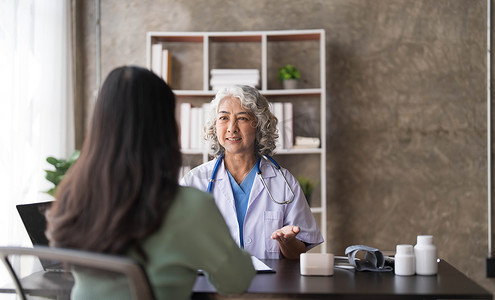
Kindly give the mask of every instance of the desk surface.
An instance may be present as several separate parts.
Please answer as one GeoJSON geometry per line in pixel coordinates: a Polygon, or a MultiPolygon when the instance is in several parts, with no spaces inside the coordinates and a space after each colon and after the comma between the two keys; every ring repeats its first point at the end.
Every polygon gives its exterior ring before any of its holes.
{"type": "MultiPolygon", "coordinates": [[[[30,295],[44,297],[57,297],[57,299],[70,299],[70,293],[74,283],[74,278],[70,272],[51,272],[39,271],[21,279],[21,283],[25,291],[30,295]]],[[[15,288],[13,282],[12,282],[0,288],[0,293],[15,293],[15,288]]]]}
{"type": "MultiPolygon", "coordinates": [[[[362,298],[371,299],[413,299],[417,298],[426,299],[492,299],[492,294],[483,288],[446,262],[441,260],[438,267],[438,274],[434,276],[397,276],[392,272],[357,272],[353,270],[335,269],[333,276],[300,276],[299,261],[283,260],[263,260],[267,265],[276,270],[276,273],[258,274],[253,280],[247,292],[251,294],[267,295],[280,294],[278,295],[318,298],[358,299],[362,298]]],[[[201,298],[202,295],[216,292],[213,287],[203,275],[195,281],[193,298],[201,298]]]]}
{"type": "MultiPolygon", "coordinates": [[[[258,295],[283,296],[303,298],[348,299],[443,299],[492,299],[492,294],[477,284],[445,261],[440,261],[437,276],[397,276],[392,272],[379,273],[367,272],[358,272],[351,270],[335,269],[334,276],[300,276],[299,260],[262,260],[277,273],[265,273],[256,275],[248,290],[249,296],[258,295]]],[[[50,273],[38,272],[22,279],[22,283],[25,289],[31,291],[30,294],[44,296],[56,295],[60,299],[67,299],[74,282],[70,273],[50,273]]],[[[215,289],[207,280],[205,276],[198,276],[193,289],[193,299],[208,298],[215,295],[215,289]]],[[[0,293],[11,293],[15,292],[12,285],[0,288],[0,293]]]]}

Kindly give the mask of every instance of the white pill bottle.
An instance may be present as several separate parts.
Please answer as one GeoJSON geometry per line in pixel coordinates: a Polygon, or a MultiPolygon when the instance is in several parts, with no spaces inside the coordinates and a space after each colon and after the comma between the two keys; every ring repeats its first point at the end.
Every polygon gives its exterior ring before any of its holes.
{"type": "Polygon", "coordinates": [[[438,267],[437,258],[438,258],[436,246],[433,243],[433,235],[417,235],[417,243],[414,247],[414,252],[416,264],[416,275],[436,275],[438,271],[438,267]]]}
{"type": "Polygon", "coordinates": [[[410,276],[415,274],[415,259],[413,245],[401,244],[396,246],[396,253],[394,259],[394,270],[396,275],[405,276],[410,276]]]}

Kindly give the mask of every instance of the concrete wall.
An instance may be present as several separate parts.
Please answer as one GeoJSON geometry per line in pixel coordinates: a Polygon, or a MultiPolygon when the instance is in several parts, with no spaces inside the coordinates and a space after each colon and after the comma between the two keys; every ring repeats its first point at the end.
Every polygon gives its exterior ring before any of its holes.
{"type": "MultiPolygon", "coordinates": [[[[486,288],[495,292],[494,279],[485,278],[485,261],[488,249],[487,234],[486,81],[486,23],[487,5],[485,0],[322,0],[236,1],[214,0],[179,1],[167,0],[101,0],[102,78],[113,68],[125,64],[146,65],[145,41],[146,31],[226,31],[304,29],[326,29],[327,69],[327,126],[328,246],[331,253],[342,254],[348,245],[364,244],[391,251],[400,243],[414,244],[417,234],[433,234],[440,256],[486,288]]],[[[83,86],[80,96],[80,106],[86,108],[81,119],[88,121],[95,96],[95,9],[93,1],[79,1],[77,7],[79,63],[82,67],[77,81],[83,86]]],[[[78,135],[79,144],[84,134],[83,128],[78,135]]]]}

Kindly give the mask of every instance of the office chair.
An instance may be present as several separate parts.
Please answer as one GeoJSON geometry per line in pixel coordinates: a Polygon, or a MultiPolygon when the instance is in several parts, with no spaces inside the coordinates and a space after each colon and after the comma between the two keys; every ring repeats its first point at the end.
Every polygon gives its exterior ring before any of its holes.
{"type": "Polygon", "coordinates": [[[129,282],[129,286],[133,299],[147,299],[151,300],[155,299],[151,285],[144,269],[140,264],[128,257],[120,256],[70,249],[58,248],[42,246],[37,246],[33,248],[19,247],[0,247],[0,256],[14,283],[16,292],[21,300],[26,300],[26,289],[23,289],[22,280],[15,271],[9,259],[9,256],[28,256],[37,257],[41,260],[51,260],[61,262],[68,271],[72,267],[78,267],[93,270],[113,273],[125,276],[129,282]]]}

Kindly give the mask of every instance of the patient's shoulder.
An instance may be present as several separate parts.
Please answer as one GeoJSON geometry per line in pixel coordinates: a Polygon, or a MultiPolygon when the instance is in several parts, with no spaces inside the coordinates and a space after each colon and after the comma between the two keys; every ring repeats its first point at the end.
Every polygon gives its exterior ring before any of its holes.
{"type": "Polygon", "coordinates": [[[211,194],[202,191],[196,188],[192,187],[183,186],[179,186],[179,190],[177,194],[176,200],[177,204],[183,208],[193,210],[199,209],[213,205],[216,205],[213,198],[211,194]]]}
{"type": "Polygon", "coordinates": [[[178,197],[183,197],[196,199],[213,198],[210,194],[200,190],[194,187],[186,186],[179,186],[178,195],[178,197]]]}

